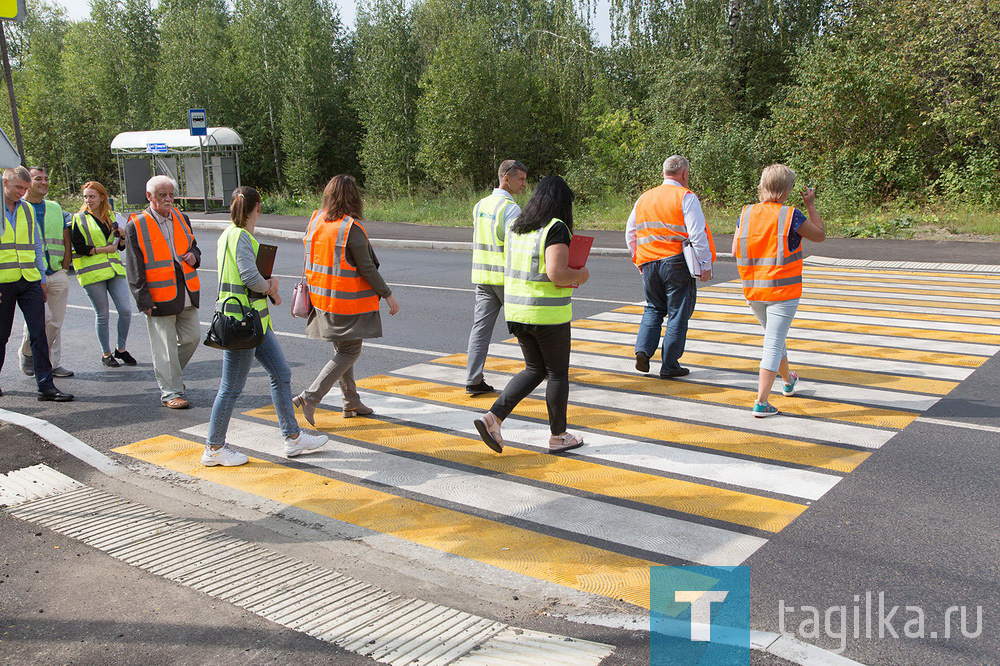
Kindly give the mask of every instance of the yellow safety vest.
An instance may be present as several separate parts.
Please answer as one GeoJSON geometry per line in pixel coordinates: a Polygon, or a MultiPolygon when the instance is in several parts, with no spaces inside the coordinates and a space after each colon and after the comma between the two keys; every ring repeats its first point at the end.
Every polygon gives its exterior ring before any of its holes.
{"type": "Polygon", "coordinates": [[[4,221],[4,231],[0,238],[0,283],[15,283],[22,278],[30,282],[41,281],[41,275],[36,265],[35,242],[35,221],[33,212],[27,203],[19,201],[15,213],[15,224],[13,228],[8,219],[4,221]]]}
{"type": "Polygon", "coordinates": [[[555,224],[566,224],[561,220],[554,218],[544,228],[525,234],[508,233],[506,241],[506,260],[504,290],[504,307],[506,320],[530,324],[554,325],[568,322],[572,319],[571,288],[555,286],[546,274],[545,257],[545,240],[555,224]]]}
{"type": "MultiPolygon", "coordinates": [[[[80,285],[83,286],[111,279],[118,275],[125,275],[126,271],[117,252],[108,254],[104,253],[83,256],[73,252],[73,263],[80,285]]],[[[88,245],[98,248],[111,244],[114,234],[105,234],[92,214],[88,212],[81,212],[73,215],[73,225],[81,231],[88,245]]]]}

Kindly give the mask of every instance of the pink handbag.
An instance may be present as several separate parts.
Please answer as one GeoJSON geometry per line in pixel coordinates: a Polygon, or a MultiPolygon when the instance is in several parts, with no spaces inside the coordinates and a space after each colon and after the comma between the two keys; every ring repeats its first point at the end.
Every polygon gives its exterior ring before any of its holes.
{"type": "Polygon", "coordinates": [[[291,302],[291,313],[293,317],[302,318],[307,318],[313,309],[310,297],[310,293],[306,279],[303,277],[294,287],[291,302]]]}

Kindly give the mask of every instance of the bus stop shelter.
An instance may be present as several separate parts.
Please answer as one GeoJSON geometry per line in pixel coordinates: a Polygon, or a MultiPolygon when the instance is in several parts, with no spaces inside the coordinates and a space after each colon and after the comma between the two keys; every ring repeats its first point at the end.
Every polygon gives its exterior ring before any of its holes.
{"type": "Polygon", "coordinates": [[[177,201],[186,208],[200,209],[206,211],[228,209],[233,190],[240,185],[239,153],[244,142],[235,130],[225,127],[207,128],[207,136],[191,136],[189,129],[124,132],[117,135],[111,143],[112,154],[116,157],[120,187],[128,206],[146,206],[145,183],[154,175],[168,175],[178,183],[177,201]]]}

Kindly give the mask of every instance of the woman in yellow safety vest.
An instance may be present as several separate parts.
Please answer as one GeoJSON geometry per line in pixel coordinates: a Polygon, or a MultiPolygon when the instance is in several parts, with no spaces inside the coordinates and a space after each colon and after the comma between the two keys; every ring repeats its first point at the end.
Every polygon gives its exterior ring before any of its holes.
{"type": "Polygon", "coordinates": [[[569,247],[572,237],[572,202],[574,193],[560,176],[548,176],[540,181],[531,198],[507,233],[505,253],[504,309],[509,331],[517,337],[525,362],[525,369],[510,380],[488,412],[474,422],[485,444],[498,453],[502,452],[501,423],[543,380],[547,380],[546,399],[551,435],[548,442],[548,452],[556,453],[576,448],[583,444],[583,438],[566,432],[569,384],[568,373],[570,355],[572,307],[571,302],[572,287],[584,284],[589,278],[588,268],[569,268],[569,247]]]}
{"type": "Polygon", "coordinates": [[[97,336],[102,349],[102,364],[108,367],[118,367],[123,364],[133,366],[138,363],[126,349],[132,311],[132,302],[124,267],[118,253],[125,249],[124,220],[112,210],[106,189],[99,182],[91,181],[83,185],[84,204],[72,221],[73,265],[80,284],[84,289],[95,310],[97,336]],[[109,321],[110,317],[109,296],[118,312],[116,348],[112,350],[110,343],[109,321]]]}
{"type": "Polygon", "coordinates": [[[290,386],[291,372],[274,332],[268,305],[269,296],[277,306],[281,303],[277,277],[262,277],[256,261],[260,245],[252,234],[261,211],[262,198],[253,187],[240,186],[233,192],[230,210],[232,224],[220,236],[217,249],[219,292],[216,308],[238,319],[242,318],[243,309],[257,309],[265,332],[263,341],[256,349],[224,350],[221,382],[213,406],[202,464],[206,466],[239,466],[249,461],[247,456],[230,448],[226,441],[228,427],[237,399],[243,390],[253,358],[257,359],[269,374],[271,395],[284,441],[284,456],[291,457],[322,447],[328,440],[327,436],[310,434],[300,430],[295,418],[290,386]]]}
{"type": "Polygon", "coordinates": [[[743,207],[733,239],[732,252],[736,259],[745,298],[764,330],[763,352],[759,373],[758,395],[752,409],[755,418],[777,415],[780,411],[769,403],[768,397],[776,377],[780,375],[783,381],[782,395],[791,396],[796,392],[799,376],[789,369],[785,340],[798,306],[802,290],[802,238],[817,242],[825,240],[824,223],[815,206],[815,190],[811,186],[803,191],[802,198],[808,212],[808,219],[801,211],[785,204],[792,191],[797,176],[792,170],[782,164],[774,164],[763,169],[758,189],[760,203],[743,207]]]}

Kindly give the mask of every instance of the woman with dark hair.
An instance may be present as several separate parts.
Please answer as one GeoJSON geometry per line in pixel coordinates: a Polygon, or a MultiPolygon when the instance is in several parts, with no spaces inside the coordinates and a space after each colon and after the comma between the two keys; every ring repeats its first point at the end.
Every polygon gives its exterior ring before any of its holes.
{"type": "Polygon", "coordinates": [[[540,181],[531,198],[507,234],[504,291],[504,309],[509,331],[516,336],[527,366],[509,382],[488,412],[474,422],[485,444],[498,453],[502,452],[501,422],[546,378],[546,399],[551,435],[547,446],[552,454],[583,446],[583,438],[566,432],[569,385],[568,372],[570,354],[572,309],[571,302],[572,287],[584,284],[590,277],[587,267],[576,269],[568,267],[569,247],[572,236],[572,208],[573,192],[560,176],[549,176],[540,181]]]}
{"type": "Polygon", "coordinates": [[[209,466],[237,466],[248,462],[247,456],[230,448],[225,439],[235,402],[244,388],[252,360],[256,358],[269,374],[272,399],[284,440],[284,455],[289,458],[321,447],[329,440],[326,435],[311,434],[301,431],[295,419],[290,386],[291,372],[275,335],[268,307],[269,296],[278,306],[281,302],[277,278],[264,278],[257,267],[256,260],[259,244],[252,234],[261,211],[261,197],[254,188],[242,186],[234,190],[230,210],[232,223],[218,239],[219,297],[216,306],[227,314],[241,319],[243,309],[255,308],[258,312],[265,332],[263,342],[254,349],[228,350],[223,351],[223,370],[219,390],[214,401],[202,464],[209,466]],[[239,307],[231,300],[226,300],[233,297],[239,302],[239,307]]]}
{"type": "Polygon", "coordinates": [[[126,348],[132,313],[129,287],[119,253],[125,249],[124,220],[112,210],[107,191],[99,182],[91,181],[83,185],[84,203],[79,212],[73,216],[71,236],[74,250],[73,263],[80,284],[84,289],[95,310],[97,336],[103,352],[102,363],[108,367],[119,367],[122,363],[132,366],[138,364],[126,348]],[[114,303],[118,314],[116,347],[112,351],[109,332],[110,310],[109,297],[114,303]]]}
{"type": "Polygon", "coordinates": [[[364,228],[359,221],[362,216],[362,202],[354,177],[339,174],[330,180],[323,192],[322,209],[315,211],[310,221],[305,238],[305,272],[313,308],[307,320],[306,331],[308,337],[332,342],[334,355],[307,389],[293,399],[295,405],[302,408],[304,417],[313,425],[315,407],[336,383],[340,383],[343,399],[343,414],[344,418],[372,414],[373,410],[362,404],[355,384],[353,367],[361,352],[363,339],[381,337],[382,331],[379,309],[380,299],[385,299],[391,316],[399,312],[399,304],[378,271],[379,264],[364,228]]]}

